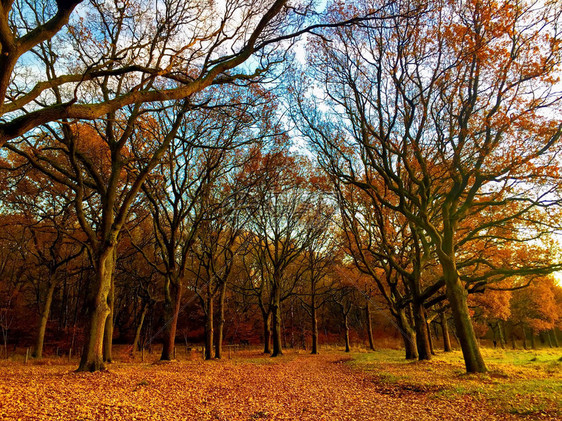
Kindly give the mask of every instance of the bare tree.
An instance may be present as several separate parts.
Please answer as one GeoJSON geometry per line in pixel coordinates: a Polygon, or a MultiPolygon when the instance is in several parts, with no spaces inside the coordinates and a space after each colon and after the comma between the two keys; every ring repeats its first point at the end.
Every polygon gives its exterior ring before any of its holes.
{"type": "MultiPolygon", "coordinates": [[[[497,243],[526,241],[544,237],[559,226],[548,209],[559,203],[559,180],[550,169],[557,159],[562,131],[559,121],[547,116],[546,109],[558,113],[561,97],[552,78],[561,64],[558,41],[543,43],[543,36],[556,41],[560,38],[560,7],[551,3],[527,7],[525,2],[484,2],[465,7],[459,3],[437,2],[415,17],[396,17],[378,26],[365,25],[355,31],[337,30],[326,33],[326,39],[315,43],[314,76],[324,87],[327,107],[332,107],[323,120],[310,109],[304,110],[309,135],[321,153],[324,166],[339,179],[376,195],[371,183],[382,181],[393,194],[392,201],[378,195],[377,200],[405,217],[430,240],[441,268],[467,370],[473,373],[486,371],[469,315],[466,296],[471,279],[462,277],[464,269],[458,266],[459,258],[472,242],[486,236],[492,227],[503,227],[497,243]],[[503,21],[501,27],[495,27],[495,21],[503,21]]],[[[511,270],[488,261],[488,276],[511,270]]],[[[398,2],[395,10],[408,10],[409,2],[398,2]]],[[[557,270],[557,265],[547,265],[545,270],[557,270]]]]}
{"type": "MultiPolygon", "coordinates": [[[[0,41],[2,52],[0,63],[0,108],[3,119],[0,125],[0,145],[45,124],[62,120],[95,120],[133,104],[182,100],[215,84],[243,83],[264,75],[282,60],[294,38],[304,33],[313,33],[322,23],[316,22],[309,2],[281,0],[249,2],[234,0],[220,2],[171,0],[144,3],[137,0],[107,1],[58,0],[24,1],[6,0],[0,7],[0,41]],[[113,89],[121,85],[124,78],[130,86],[130,90],[112,89],[104,93],[97,88],[105,83],[113,89]],[[251,66],[240,68],[251,57],[255,58],[251,66]]],[[[380,13],[377,9],[366,16],[358,16],[339,24],[348,25],[366,19],[376,19],[380,13]]]]}
{"type": "MultiPolygon", "coordinates": [[[[317,235],[312,238],[308,246],[304,251],[299,263],[304,267],[304,280],[298,287],[298,296],[303,307],[310,317],[312,339],[311,354],[319,354],[318,312],[331,297],[335,283],[334,274],[334,267],[341,258],[341,247],[336,237],[337,233],[337,228],[333,220],[335,213],[334,205],[330,203],[327,195],[323,198],[319,198],[316,207],[316,218],[311,222],[318,226],[317,235]]],[[[318,182],[315,186],[320,189],[322,182],[318,182]]]]}
{"type": "Polygon", "coordinates": [[[260,274],[260,298],[265,290],[270,295],[266,299],[267,311],[264,310],[264,319],[271,313],[273,333],[273,343],[272,356],[282,355],[281,318],[281,303],[294,294],[296,285],[302,278],[305,269],[302,264],[288,276],[288,268],[297,262],[297,260],[326,227],[320,223],[315,223],[319,214],[316,210],[318,193],[312,187],[311,182],[314,178],[311,169],[305,160],[290,156],[281,152],[272,152],[262,156],[258,170],[263,176],[254,190],[251,200],[255,210],[249,220],[250,240],[256,266],[255,273],[260,274]]]}

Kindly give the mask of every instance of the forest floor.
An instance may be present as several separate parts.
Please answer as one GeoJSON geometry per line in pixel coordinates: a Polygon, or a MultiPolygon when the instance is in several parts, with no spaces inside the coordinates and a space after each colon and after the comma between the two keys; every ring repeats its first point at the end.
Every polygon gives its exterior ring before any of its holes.
{"type": "Polygon", "coordinates": [[[430,362],[405,362],[400,351],[388,350],[347,354],[331,350],[316,356],[291,352],[274,359],[254,351],[239,352],[221,361],[182,360],[166,363],[119,362],[111,364],[109,371],[94,373],[74,373],[77,362],[61,358],[24,363],[20,361],[0,361],[0,420],[315,420],[495,420],[562,419],[562,351],[558,350],[520,351],[485,350],[486,361],[491,371],[485,375],[466,375],[464,371],[460,352],[440,353],[430,362]]]}

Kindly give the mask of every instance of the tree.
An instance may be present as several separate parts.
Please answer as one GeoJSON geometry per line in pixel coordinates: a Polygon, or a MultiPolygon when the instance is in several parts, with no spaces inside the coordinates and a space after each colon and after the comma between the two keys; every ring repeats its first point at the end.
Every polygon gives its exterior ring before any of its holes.
{"type": "Polygon", "coordinates": [[[213,90],[208,92],[214,103],[221,105],[211,109],[204,108],[190,112],[153,175],[149,176],[143,187],[144,195],[152,214],[155,244],[158,251],[156,259],[146,256],[148,261],[164,277],[165,339],[161,359],[167,360],[171,358],[175,341],[177,320],[181,306],[182,292],[188,272],[197,272],[191,265],[193,257],[193,249],[203,225],[207,226],[224,211],[223,207],[240,191],[234,175],[248,158],[248,150],[253,143],[266,142],[270,134],[265,132],[275,129],[275,124],[272,120],[272,104],[261,95],[262,91],[256,88],[243,90],[233,89],[213,90]],[[214,190],[225,192],[223,196],[214,190]],[[227,183],[230,176],[232,183],[227,183]]]}
{"type": "Polygon", "coordinates": [[[141,350],[144,346],[141,335],[147,321],[154,312],[154,308],[159,299],[156,293],[158,286],[158,273],[151,264],[147,265],[145,256],[154,251],[153,236],[154,232],[149,210],[144,208],[144,203],[140,202],[131,212],[134,216],[125,227],[125,234],[120,241],[118,254],[119,258],[116,262],[115,280],[117,297],[116,304],[120,301],[120,305],[115,305],[119,310],[115,316],[116,324],[121,323],[119,330],[122,341],[126,338],[126,334],[133,328],[134,334],[130,353],[134,357],[137,351],[141,350]]]}
{"type": "Polygon", "coordinates": [[[264,36],[276,27],[275,17],[283,11],[285,1],[276,1],[270,8],[261,5],[243,6],[235,1],[228,3],[222,12],[213,3],[197,2],[188,4],[174,0],[166,1],[157,9],[152,6],[144,7],[134,1],[119,3],[93,3],[83,6],[81,12],[88,20],[72,20],[67,33],[59,33],[69,21],[70,15],[81,1],[57,1],[56,11],[51,5],[7,2],[3,7],[2,20],[2,40],[3,59],[0,65],[2,101],[9,100],[4,106],[3,114],[15,115],[3,123],[0,138],[1,144],[38,126],[60,119],[96,119],[132,104],[185,98],[215,83],[227,83],[236,79],[244,79],[248,75],[229,75],[224,73],[243,63],[256,51],[263,48],[264,36]],[[22,56],[31,51],[39,58],[27,66],[42,66],[45,70],[45,79],[39,79],[31,89],[20,89],[16,65],[22,56]],[[91,81],[94,85],[119,83],[124,74],[134,83],[132,89],[101,92],[92,97],[87,94],[91,81]],[[28,106],[36,108],[21,115],[17,114],[28,106]],[[235,19],[241,19],[240,25],[233,26],[229,24],[235,19]],[[63,41],[70,52],[61,53],[63,41]],[[60,75],[53,71],[62,67],[64,73],[60,75]],[[136,42],[123,43],[124,36],[136,42]],[[51,59],[46,58],[46,50],[53,53],[51,59]],[[229,47],[233,47],[234,54],[227,53],[229,47]],[[64,62],[67,56],[75,58],[64,62]],[[24,17],[34,16],[33,20],[24,17]]]}
{"type": "MultiPolygon", "coordinates": [[[[334,178],[334,187],[340,210],[345,247],[358,269],[368,277],[383,296],[391,313],[402,330],[407,358],[430,359],[431,351],[426,316],[426,304],[441,288],[442,280],[435,276],[430,269],[435,265],[430,245],[419,234],[407,219],[383,206],[377,197],[353,186],[342,185],[334,178]],[[413,314],[413,328],[406,314],[413,314]]],[[[380,190],[379,194],[384,195],[380,190]]]]}
{"type": "Polygon", "coordinates": [[[444,308],[439,309],[439,315],[443,338],[443,346],[444,352],[451,352],[452,350],[449,331],[449,325],[446,307],[442,307],[444,308]]]}
{"type": "MultiPolygon", "coordinates": [[[[501,347],[505,349],[506,341],[504,327],[504,322],[508,320],[510,316],[510,304],[511,292],[508,285],[504,281],[503,285],[508,291],[489,289],[480,294],[469,297],[469,304],[474,310],[473,320],[478,324],[482,323],[487,326],[492,330],[494,344],[496,345],[498,340],[501,347]]],[[[502,287],[501,283],[498,287],[502,287]]]]}
{"type": "MultiPolygon", "coordinates": [[[[104,368],[103,360],[112,361],[111,350],[113,326],[114,289],[113,277],[118,239],[131,207],[144,181],[156,165],[177,131],[189,104],[184,102],[177,106],[175,114],[160,113],[161,131],[156,128],[157,117],[146,117],[149,110],[138,104],[119,112],[109,112],[104,120],[95,121],[92,125],[76,124],[65,121],[59,125],[45,126],[44,130],[30,133],[7,146],[11,151],[24,157],[37,169],[68,190],[69,200],[73,201],[77,218],[87,238],[89,253],[96,271],[95,290],[90,298],[91,318],[88,330],[88,343],[84,348],[79,370],[96,370],[104,368]],[[173,121],[165,120],[172,115],[173,121]],[[145,143],[145,136],[151,143],[145,143]]],[[[129,10],[126,6],[118,10],[105,9],[103,5],[96,4],[97,11],[112,22],[113,27],[101,26],[99,37],[107,41],[109,46],[104,56],[111,61],[119,61],[121,52],[117,49],[127,35],[123,30],[129,23],[129,10]]],[[[99,93],[106,101],[113,95],[120,95],[133,89],[132,81],[122,74],[113,79],[107,74],[103,77],[93,80],[89,88],[90,94],[99,93]]],[[[56,56],[51,43],[35,53],[43,62],[46,75],[56,74],[56,56]]],[[[58,102],[66,95],[61,86],[56,84],[49,86],[58,102]]],[[[123,65],[136,59],[128,55],[127,60],[121,59],[123,65]]],[[[90,56],[85,53],[82,58],[87,61],[90,56]]],[[[87,48],[86,43],[77,48],[87,48]]]]}
{"type": "Polygon", "coordinates": [[[217,162],[217,174],[211,184],[212,193],[203,198],[199,206],[205,213],[190,253],[191,264],[188,269],[194,279],[191,286],[198,296],[205,316],[205,359],[210,359],[214,356],[219,359],[222,357],[222,344],[224,333],[224,324],[225,302],[228,282],[240,256],[246,250],[248,237],[242,235],[251,212],[248,212],[248,201],[251,196],[252,182],[248,183],[248,177],[243,174],[247,162],[253,158],[253,148],[248,149],[247,154],[241,153],[242,146],[239,144],[237,154],[221,153],[217,162]],[[215,303],[218,296],[218,319],[215,323],[215,303]],[[215,338],[215,324],[217,328],[215,338]]]}
{"type": "MultiPolygon", "coordinates": [[[[522,242],[545,237],[558,223],[554,205],[559,204],[556,154],[560,147],[561,126],[555,117],[561,101],[554,85],[560,66],[560,8],[550,2],[529,7],[525,1],[499,2],[476,0],[468,3],[442,2],[423,5],[423,13],[405,16],[411,7],[407,2],[395,4],[395,10],[405,12],[378,25],[365,25],[355,31],[341,30],[326,31],[325,38],[315,40],[311,57],[314,71],[310,74],[324,86],[327,110],[323,117],[300,101],[303,131],[317,148],[324,167],[343,182],[377,195],[372,183],[382,181],[397,200],[391,201],[378,194],[377,199],[386,207],[401,214],[431,242],[442,270],[447,294],[468,372],[484,372],[486,368],[478,347],[467,305],[467,285],[459,275],[458,257],[473,241],[485,236],[491,227],[502,227],[502,241],[522,242]]],[[[489,265],[490,274],[509,271],[509,267],[489,265]]],[[[334,7],[335,20],[344,12],[334,7]]],[[[545,269],[556,270],[557,264],[545,269]]]]}
{"type": "Polygon", "coordinates": [[[27,257],[27,246],[29,243],[29,238],[25,233],[21,224],[13,224],[19,220],[12,215],[2,215],[0,222],[1,233],[0,238],[0,279],[3,279],[0,283],[0,330],[2,337],[5,358],[8,358],[8,348],[7,348],[9,332],[16,318],[15,310],[18,298],[23,287],[22,276],[25,271],[25,267],[24,263],[27,257]]]}
{"type": "Polygon", "coordinates": [[[29,283],[26,287],[34,289],[39,315],[39,321],[35,335],[35,342],[31,356],[42,359],[44,339],[55,291],[63,279],[70,277],[77,268],[71,262],[85,250],[79,243],[79,238],[76,234],[77,221],[72,217],[71,204],[66,198],[60,186],[53,183],[40,172],[27,167],[21,157],[13,154],[7,154],[7,160],[10,164],[11,171],[4,171],[4,186],[1,196],[5,211],[10,210],[14,218],[13,222],[22,228],[26,240],[25,247],[27,254],[24,272],[29,283]]]}
{"type": "MultiPolygon", "coordinates": [[[[84,248],[79,246],[63,232],[60,225],[57,226],[55,221],[55,224],[36,224],[29,226],[32,238],[32,247],[30,247],[30,253],[36,260],[38,266],[45,269],[44,273],[39,272],[37,281],[46,280],[46,290],[41,310],[40,319],[36,335],[36,339],[32,354],[36,358],[42,358],[44,338],[53,300],[53,296],[56,288],[60,283],[62,279],[61,273],[64,268],[65,276],[69,276],[78,269],[69,264],[84,252],[84,248]]],[[[61,217],[68,220],[68,213],[62,213],[61,217]]]]}
{"type": "MultiPolygon", "coordinates": [[[[214,3],[167,0],[161,4],[144,6],[132,0],[123,2],[91,2],[81,12],[86,18],[72,21],[66,34],[61,31],[80,1],[57,1],[57,7],[28,2],[6,3],[2,5],[0,40],[4,54],[0,66],[3,121],[0,125],[0,146],[23,135],[28,149],[11,144],[10,149],[23,155],[35,166],[72,190],[80,224],[88,236],[97,275],[97,292],[92,299],[92,315],[88,338],[79,370],[96,370],[105,368],[102,359],[111,360],[113,290],[112,283],[116,243],[130,207],[147,176],[154,168],[177,131],[183,117],[197,95],[214,84],[228,85],[253,81],[282,59],[287,50],[279,47],[283,41],[289,41],[300,34],[312,31],[317,26],[303,27],[307,7],[288,6],[284,0],[268,4],[229,1],[222,7],[214,3]],[[163,126],[168,128],[159,146],[147,151],[144,169],[130,176],[130,188],[122,195],[116,194],[122,171],[128,169],[126,146],[141,130],[150,135],[150,123],[141,128],[135,123],[151,109],[152,103],[156,109],[174,107],[178,110],[173,121],[167,120],[163,126]],[[76,120],[90,120],[107,143],[111,168],[107,179],[78,145],[76,127],[83,128],[76,120]],[[98,190],[102,217],[94,230],[81,203],[90,198],[88,189],[98,190]],[[66,153],[68,161],[63,165],[45,157],[53,150],[66,153]],[[62,144],[41,157],[35,153],[52,144],[49,136],[62,144]],[[251,57],[257,57],[253,68],[239,69],[251,57]],[[21,82],[28,72],[36,83],[21,82]],[[20,60],[25,54],[29,61],[20,60]]],[[[350,25],[354,20],[341,24],[350,25]]]]}
{"type": "Polygon", "coordinates": [[[531,282],[529,286],[513,291],[511,299],[511,308],[512,318],[516,324],[522,325],[523,331],[523,335],[526,336],[525,329],[529,329],[534,349],[535,345],[534,335],[538,332],[544,332],[548,333],[555,328],[560,319],[560,308],[556,298],[560,296],[560,288],[552,276],[546,276],[535,279],[531,282]]]}
{"type": "Polygon", "coordinates": [[[271,313],[273,333],[273,345],[272,356],[282,355],[281,320],[281,303],[293,294],[296,286],[303,276],[303,268],[298,268],[288,277],[289,269],[312,243],[317,238],[321,235],[326,226],[318,212],[318,193],[313,187],[314,174],[310,172],[310,165],[302,158],[291,156],[283,152],[273,151],[258,159],[254,170],[260,174],[260,180],[253,190],[250,200],[253,207],[251,216],[248,221],[250,247],[254,256],[254,269],[249,272],[259,276],[259,296],[263,304],[264,324],[267,325],[267,318],[271,313]],[[267,290],[268,298],[262,295],[267,290]]]}
{"type": "MultiPolygon", "coordinates": [[[[211,86],[245,82],[263,76],[282,60],[287,51],[287,43],[303,33],[311,33],[323,24],[310,20],[311,8],[307,2],[281,0],[251,3],[235,0],[220,3],[201,1],[166,0],[159,3],[144,3],[134,0],[100,2],[96,1],[68,0],[25,2],[7,0],[1,5],[0,22],[0,42],[2,50],[0,65],[0,108],[3,119],[0,125],[0,145],[43,125],[62,120],[95,120],[135,104],[183,100],[211,86]],[[120,86],[124,77],[131,83],[130,89],[101,91],[97,88],[104,83],[111,87],[120,86]],[[251,57],[255,59],[251,65],[241,68],[251,57]]],[[[370,15],[353,19],[339,24],[348,25],[364,19],[377,19],[377,10],[370,15]]]]}
{"type": "Polygon", "coordinates": [[[214,357],[218,359],[222,358],[222,344],[224,333],[224,321],[225,303],[228,279],[235,267],[236,259],[245,246],[244,242],[239,239],[241,233],[240,216],[243,200],[239,197],[234,199],[230,204],[224,203],[219,207],[215,208],[214,216],[211,220],[203,222],[202,226],[198,233],[196,241],[191,251],[192,263],[189,269],[195,279],[192,284],[200,300],[205,316],[205,359],[212,359],[214,350],[214,357]],[[218,319],[215,324],[215,302],[218,296],[218,319]],[[215,325],[217,325],[216,333],[215,337],[215,325]]]}
{"type": "Polygon", "coordinates": [[[338,257],[340,248],[336,241],[334,234],[335,227],[331,220],[335,211],[325,202],[322,207],[319,203],[319,208],[322,213],[319,217],[325,219],[318,222],[326,226],[306,249],[303,254],[303,264],[306,270],[305,277],[308,282],[300,285],[298,295],[301,300],[302,305],[310,317],[312,339],[311,350],[311,354],[318,354],[319,346],[318,312],[331,297],[333,290],[335,281],[333,276],[334,266],[338,257]]]}
{"type": "Polygon", "coordinates": [[[344,281],[342,286],[334,291],[331,298],[340,310],[344,330],[345,352],[351,352],[349,319],[350,313],[354,307],[354,296],[356,292],[355,286],[351,285],[346,285],[344,281]]]}

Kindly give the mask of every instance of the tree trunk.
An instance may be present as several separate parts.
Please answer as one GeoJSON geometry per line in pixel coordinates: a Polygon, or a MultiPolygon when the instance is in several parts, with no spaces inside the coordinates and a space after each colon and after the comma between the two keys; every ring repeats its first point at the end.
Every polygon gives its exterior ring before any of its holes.
{"type": "Polygon", "coordinates": [[[428,334],[427,325],[423,303],[419,302],[412,303],[412,309],[414,317],[414,325],[416,332],[416,343],[418,351],[418,360],[431,360],[431,347],[428,334]]]}
{"type": "Polygon", "coordinates": [[[178,317],[181,305],[182,285],[178,280],[174,285],[168,277],[165,287],[165,307],[164,311],[165,323],[163,348],[160,360],[165,361],[171,361],[173,358],[173,354],[175,343],[178,317]],[[172,294],[172,289],[175,289],[175,294],[172,294]]]}
{"type": "Polygon", "coordinates": [[[290,327],[291,325],[290,332],[290,343],[289,348],[294,349],[296,341],[295,340],[295,333],[294,312],[294,301],[290,301],[290,327]]]}
{"type": "Polygon", "coordinates": [[[506,341],[504,329],[503,324],[501,320],[498,320],[497,324],[498,334],[500,342],[500,345],[502,349],[505,349],[506,345],[506,341]]]}
{"type": "Polygon", "coordinates": [[[139,344],[141,332],[148,309],[148,304],[144,303],[140,318],[136,328],[135,335],[132,348],[132,352],[133,354],[137,352],[139,344]]]}
{"type": "Polygon", "coordinates": [[[350,352],[350,339],[349,332],[348,313],[344,314],[344,320],[345,340],[345,352],[350,352]]]}
{"type": "Polygon", "coordinates": [[[63,283],[63,287],[61,293],[62,296],[61,303],[62,304],[60,309],[59,324],[60,328],[66,330],[68,327],[68,302],[69,298],[68,295],[67,280],[68,274],[65,274],[63,283]]]}
{"type": "Polygon", "coordinates": [[[528,347],[527,342],[527,337],[526,330],[524,326],[522,326],[522,335],[523,347],[526,351],[528,347]]]}
{"type": "Polygon", "coordinates": [[[416,344],[415,332],[412,330],[402,332],[402,337],[404,342],[405,348],[405,358],[408,360],[418,359],[418,350],[416,344]]]}
{"type": "Polygon", "coordinates": [[[110,293],[114,267],[114,246],[108,246],[100,252],[96,263],[96,292],[93,300],[90,318],[86,333],[86,342],[84,346],[79,367],[77,371],[92,371],[104,370],[105,366],[103,360],[103,342],[106,320],[110,312],[110,308],[108,304],[108,297],[110,293]]]}
{"type": "MultiPolygon", "coordinates": [[[[311,310],[310,314],[311,318],[312,338],[311,350],[311,354],[318,355],[318,322],[317,318],[316,291],[316,285],[315,278],[312,273],[310,278],[311,282],[311,301],[310,305],[311,310]]],[[[303,333],[304,331],[304,325],[303,327],[303,333]]]]}
{"type": "Polygon", "coordinates": [[[560,342],[559,342],[556,330],[556,328],[553,328],[551,332],[552,337],[555,347],[559,347],[560,346],[560,342]]]}
{"type": "Polygon", "coordinates": [[[487,323],[488,325],[491,329],[493,336],[492,340],[494,348],[494,350],[497,346],[497,325],[493,325],[492,323],[487,323]]]}
{"type": "Polygon", "coordinates": [[[48,289],[40,319],[40,320],[37,332],[35,347],[31,356],[35,358],[41,359],[42,357],[46,328],[49,316],[53,298],[54,292],[56,286],[55,277],[53,273],[50,278],[48,286],[48,289]]]}
{"type": "Polygon", "coordinates": [[[8,359],[7,339],[8,330],[6,329],[2,326],[2,330],[3,346],[3,355],[5,359],[8,359]]]}
{"type": "Polygon", "coordinates": [[[553,346],[552,338],[549,331],[545,331],[544,334],[546,337],[549,347],[552,348],[553,346]]]}
{"type": "Polygon", "coordinates": [[[281,316],[280,299],[280,292],[277,286],[274,293],[274,303],[272,307],[273,325],[273,348],[272,357],[283,355],[282,346],[281,316]]]}
{"type": "Polygon", "coordinates": [[[510,334],[511,341],[513,350],[517,349],[516,345],[515,336],[514,328],[512,327],[510,334]]]}
{"type": "Polygon", "coordinates": [[[214,329],[213,325],[214,323],[213,318],[214,314],[213,295],[208,291],[206,299],[205,329],[205,352],[204,354],[205,360],[211,360],[212,358],[213,347],[214,329]]]}
{"type": "Polygon", "coordinates": [[[403,339],[405,348],[406,359],[410,360],[413,359],[418,359],[418,351],[416,343],[416,335],[415,330],[411,328],[405,313],[405,309],[400,309],[398,312],[397,321],[400,329],[400,333],[403,339]]]}
{"type": "Polygon", "coordinates": [[[430,323],[432,322],[428,322],[427,325],[427,334],[428,336],[431,353],[431,355],[436,355],[434,348],[434,344],[430,323]]]}
{"type": "Polygon", "coordinates": [[[536,344],[535,333],[533,329],[530,330],[531,336],[531,345],[532,349],[537,349],[536,344]]]}
{"type": "Polygon", "coordinates": [[[113,275],[111,281],[111,286],[110,291],[108,295],[108,304],[110,312],[106,320],[104,332],[103,358],[105,362],[112,363],[112,345],[113,341],[114,321],[114,298],[115,292],[114,279],[113,275]]]}
{"type": "Polygon", "coordinates": [[[451,306],[456,333],[458,337],[463,354],[464,359],[467,372],[472,373],[482,373],[487,371],[487,369],[480,351],[469,313],[467,302],[467,292],[460,280],[454,261],[449,261],[442,265],[445,280],[447,297],[451,306]]]}
{"type": "Polygon", "coordinates": [[[373,333],[372,326],[372,322],[370,306],[370,302],[371,301],[367,300],[366,309],[367,328],[368,334],[369,346],[370,350],[375,351],[373,333]]]}
{"type": "Polygon", "coordinates": [[[311,354],[318,354],[318,328],[317,311],[315,301],[313,296],[311,307],[311,313],[312,335],[312,345],[311,354]]]}
{"type": "Polygon", "coordinates": [[[262,312],[263,317],[264,321],[264,354],[271,354],[271,326],[270,328],[271,322],[271,311],[269,312],[262,312]]]}
{"type": "Polygon", "coordinates": [[[215,345],[215,358],[220,359],[222,358],[222,345],[224,333],[224,325],[225,321],[224,316],[225,308],[225,302],[227,286],[226,281],[221,284],[219,299],[218,317],[217,334],[215,345]]]}
{"type": "Polygon", "coordinates": [[[451,352],[452,350],[449,332],[447,318],[445,312],[443,311],[440,315],[441,329],[442,327],[443,344],[444,352],[451,352]]]}
{"type": "Polygon", "coordinates": [[[433,323],[433,334],[435,338],[435,339],[439,340],[439,329],[437,325],[438,325],[437,323],[433,323]]]}

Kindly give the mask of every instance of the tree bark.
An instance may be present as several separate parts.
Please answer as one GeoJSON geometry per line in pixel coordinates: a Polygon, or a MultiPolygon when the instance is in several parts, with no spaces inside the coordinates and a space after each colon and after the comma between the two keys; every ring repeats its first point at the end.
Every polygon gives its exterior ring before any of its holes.
{"type": "Polygon", "coordinates": [[[311,354],[318,354],[318,328],[317,311],[314,296],[314,294],[312,298],[311,309],[311,313],[312,335],[312,345],[311,354]]]}
{"type": "Polygon", "coordinates": [[[402,337],[404,342],[405,348],[405,358],[408,360],[418,359],[418,350],[417,350],[415,334],[413,330],[409,331],[402,332],[402,337]]]}
{"type": "Polygon", "coordinates": [[[418,351],[416,343],[416,335],[415,330],[411,328],[405,313],[405,309],[399,309],[397,319],[399,326],[401,335],[403,339],[405,348],[406,359],[409,360],[414,359],[418,359],[418,351]]]}
{"type": "Polygon", "coordinates": [[[452,351],[450,338],[447,318],[445,312],[443,311],[440,315],[440,319],[442,331],[443,339],[443,344],[444,352],[450,352],[452,351]]]}
{"type": "Polygon", "coordinates": [[[433,334],[435,338],[435,339],[439,340],[439,329],[437,325],[437,323],[433,323],[433,334]]]}
{"type": "Polygon", "coordinates": [[[560,342],[559,342],[556,330],[556,328],[553,328],[551,332],[552,337],[554,344],[555,347],[559,347],[560,346],[560,342]]]}
{"type": "Polygon", "coordinates": [[[451,306],[456,333],[458,337],[463,354],[464,359],[467,372],[472,373],[483,373],[487,371],[485,363],[481,354],[471,320],[467,303],[467,292],[460,280],[454,261],[454,260],[446,262],[442,262],[443,273],[445,280],[447,297],[451,306]]]}
{"type": "Polygon", "coordinates": [[[514,350],[517,349],[516,344],[515,338],[515,334],[512,328],[510,336],[512,345],[512,349],[514,350]]]}
{"type": "Polygon", "coordinates": [[[506,341],[504,329],[501,320],[498,320],[497,325],[499,339],[500,341],[500,345],[502,349],[505,349],[506,345],[506,341]]]}
{"type": "Polygon", "coordinates": [[[214,314],[214,298],[209,290],[206,299],[205,327],[205,360],[211,360],[213,351],[214,327],[214,322],[213,318],[214,314]]]}
{"type": "Polygon", "coordinates": [[[217,334],[215,345],[215,358],[220,359],[222,358],[222,345],[224,333],[224,325],[225,321],[224,317],[226,292],[227,286],[226,281],[221,284],[219,299],[218,317],[217,334]]]}
{"type": "Polygon", "coordinates": [[[367,326],[369,345],[370,350],[375,351],[373,334],[372,323],[370,304],[369,300],[367,300],[366,307],[366,312],[367,326]]]}
{"type": "Polygon", "coordinates": [[[544,334],[546,337],[549,347],[552,348],[553,346],[552,338],[549,331],[545,331],[544,334]]]}
{"type": "Polygon", "coordinates": [[[165,287],[165,307],[164,312],[165,320],[164,339],[162,352],[160,360],[165,361],[171,361],[173,358],[173,352],[175,345],[178,318],[181,305],[182,288],[182,284],[177,280],[174,286],[169,277],[168,278],[165,287]],[[175,294],[172,293],[172,289],[175,289],[175,294]]]}
{"type": "Polygon", "coordinates": [[[264,324],[264,354],[271,354],[271,326],[270,328],[271,322],[271,312],[267,312],[267,314],[264,310],[262,313],[264,324]]]}
{"type": "Polygon", "coordinates": [[[108,304],[110,313],[106,319],[104,333],[103,358],[105,362],[112,363],[112,345],[113,341],[114,321],[114,298],[115,293],[114,278],[112,275],[110,291],[108,295],[108,304]]]}
{"type": "Polygon", "coordinates": [[[49,316],[53,298],[55,287],[56,287],[55,276],[51,275],[48,285],[47,295],[46,296],[42,312],[41,313],[39,325],[38,327],[35,345],[32,355],[32,357],[40,359],[42,358],[46,328],[49,316]]]}
{"type": "Polygon", "coordinates": [[[145,318],[148,311],[148,304],[144,303],[140,318],[136,328],[135,335],[132,347],[132,352],[133,354],[137,352],[140,340],[140,337],[145,318]]]}
{"type": "Polygon", "coordinates": [[[524,326],[522,326],[522,337],[523,347],[526,351],[528,347],[527,342],[527,335],[526,330],[524,326]]]}
{"type": "Polygon", "coordinates": [[[431,360],[431,347],[428,334],[427,325],[423,303],[416,301],[412,304],[412,308],[414,317],[414,325],[416,332],[416,343],[418,351],[418,360],[431,360]]]}
{"type": "Polygon", "coordinates": [[[79,366],[77,371],[92,371],[104,370],[105,366],[103,360],[103,342],[106,320],[110,312],[110,308],[108,304],[108,297],[110,293],[114,266],[114,245],[108,245],[99,254],[96,264],[96,278],[97,288],[95,288],[96,294],[91,305],[92,309],[90,318],[86,333],[86,342],[84,346],[79,366]]]}
{"type": "Polygon", "coordinates": [[[434,343],[430,325],[431,322],[427,322],[426,326],[429,343],[431,354],[432,355],[436,355],[434,348],[434,343]]]}
{"type": "Polygon", "coordinates": [[[3,326],[1,326],[2,336],[3,340],[3,344],[4,358],[7,359],[8,359],[8,350],[7,346],[8,336],[8,328],[6,328],[3,326]]]}
{"type": "Polygon", "coordinates": [[[274,293],[274,303],[272,307],[273,327],[273,348],[272,357],[283,355],[282,346],[281,318],[280,297],[280,292],[277,286],[274,293]]]}
{"type": "Polygon", "coordinates": [[[349,332],[348,313],[344,314],[344,320],[345,340],[345,352],[350,352],[350,339],[349,332]]]}

